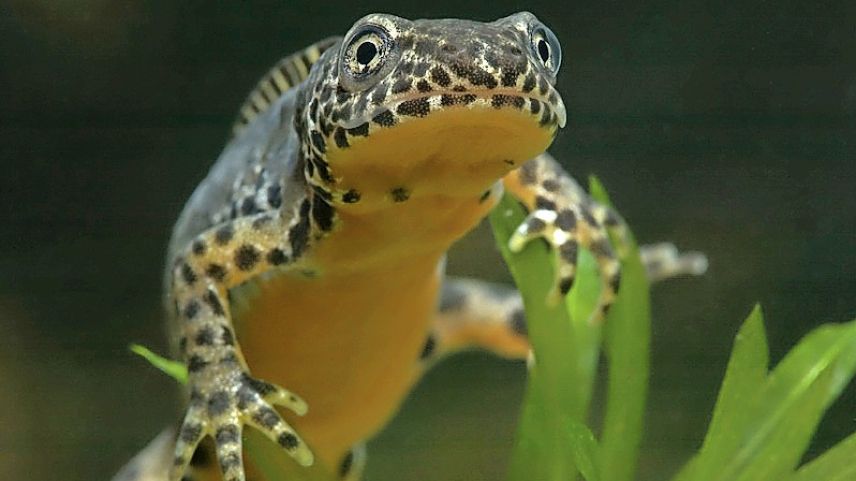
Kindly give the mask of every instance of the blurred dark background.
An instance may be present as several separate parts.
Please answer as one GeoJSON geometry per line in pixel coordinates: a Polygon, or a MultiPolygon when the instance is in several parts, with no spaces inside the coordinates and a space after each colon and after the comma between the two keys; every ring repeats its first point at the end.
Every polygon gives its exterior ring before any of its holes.
{"type": "MultiPolygon", "coordinates": [[[[856,3],[844,1],[706,2],[698,0],[485,2],[482,6],[445,0],[333,4],[327,1],[225,2],[131,0],[0,0],[0,407],[0,479],[104,480],[176,414],[173,383],[126,351],[131,340],[165,351],[159,298],[162,261],[170,228],[182,205],[222,147],[236,109],[254,82],[278,58],[330,34],[341,34],[361,15],[378,10],[408,17],[461,17],[489,20],[523,9],[531,10],[556,31],[565,52],[560,85],[571,119],[551,150],[579,178],[596,172],[642,241],[669,240],[710,254],[709,276],[659,285],[654,294],[653,377],[640,479],[665,480],[700,443],[736,328],[757,300],[764,305],[774,361],[810,329],[822,323],[850,320],[856,311],[856,3]]],[[[524,380],[524,367],[476,353],[454,357],[428,376],[390,427],[371,445],[368,480],[501,480],[515,425],[524,380]]],[[[450,272],[496,279],[509,279],[484,228],[451,254],[450,272]]],[[[856,430],[856,389],[851,386],[822,423],[809,457],[856,430]]]]}

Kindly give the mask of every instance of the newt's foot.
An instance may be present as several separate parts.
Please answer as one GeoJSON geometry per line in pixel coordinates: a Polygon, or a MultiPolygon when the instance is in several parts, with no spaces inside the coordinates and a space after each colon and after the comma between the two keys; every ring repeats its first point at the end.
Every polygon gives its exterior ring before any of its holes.
{"type": "Polygon", "coordinates": [[[550,198],[538,197],[535,209],[518,228],[509,240],[509,248],[514,252],[521,251],[530,240],[543,237],[557,253],[556,281],[547,301],[557,302],[572,289],[575,278],[579,246],[590,251],[597,261],[602,287],[596,307],[589,320],[593,323],[602,321],[616,297],[620,282],[620,264],[608,235],[611,231],[618,240],[617,249],[623,253],[626,243],[626,228],[624,222],[615,211],[590,199],[571,179],[565,178],[563,183],[570,189],[557,191],[550,198]]]}
{"type": "Polygon", "coordinates": [[[212,386],[206,392],[193,388],[188,409],[176,440],[174,462],[169,475],[170,481],[180,481],[200,440],[207,435],[211,435],[215,441],[216,451],[223,478],[227,481],[245,481],[242,454],[242,432],[244,424],[253,426],[282,447],[301,465],[310,466],[315,459],[306,444],[272,406],[277,405],[285,407],[300,415],[306,414],[307,404],[301,398],[282,388],[254,378],[245,372],[235,369],[225,369],[211,376],[196,380],[191,377],[191,386],[212,386]]]}

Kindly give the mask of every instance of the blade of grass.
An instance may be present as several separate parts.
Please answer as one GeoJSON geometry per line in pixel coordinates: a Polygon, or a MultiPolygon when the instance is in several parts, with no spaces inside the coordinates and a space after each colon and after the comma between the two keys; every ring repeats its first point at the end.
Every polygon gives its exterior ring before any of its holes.
{"type": "MultiPolygon", "coordinates": [[[[650,357],[650,305],[648,281],[632,234],[628,234],[627,254],[622,263],[622,280],[619,295],[606,320],[605,331],[605,352],[608,363],[607,404],[602,430],[598,464],[601,469],[602,479],[609,481],[630,481],[635,473],[643,429],[643,420],[648,384],[650,357]]],[[[609,206],[609,200],[605,190],[596,178],[592,177],[590,181],[590,191],[594,200],[609,206]]]]}
{"type": "Polygon", "coordinates": [[[747,426],[742,432],[739,446],[729,452],[727,446],[710,445],[706,455],[725,460],[721,465],[710,464],[702,455],[698,469],[694,470],[693,481],[711,480],[722,481],[742,480],[749,481],[775,480],[787,476],[796,465],[805,449],[823,412],[840,393],[856,370],[856,321],[847,324],[822,326],[805,337],[785,358],[769,376],[752,401],[742,408],[748,411],[747,426]]]}
{"type": "Polygon", "coordinates": [[[517,443],[510,467],[510,479],[520,481],[535,479],[546,481],[568,481],[575,478],[577,470],[574,464],[567,431],[563,430],[561,421],[574,401],[573,371],[566,355],[571,342],[570,322],[563,304],[550,305],[546,301],[553,282],[553,255],[543,242],[532,242],[520,253],[511,253],[507,247],[510,236],[525,218],[524,211],[514,199],[506,194],[489,216],[496,241],[521,293],[526,311],[529,337],[535,353],[536,362],[530,373],[517,443]]]}
{"type": "Polygon", "coordinates": [[[723,465],[739,447],[748,423],[751,419],[748,408],[767,378],[769,359],[762,309],[757,304],[741,327],[735,339],[733,348],[719,393],[711,423],[701,449],[701,457],[695,468],[701,472],[710,471],[723,465]]]}
{"type": "Polygon", "coordinates": [[[788,479],[788,481],[851,481],[856,479],[856,432],[820,456],[799,469],[795,475],[788,479]]]}
{"type": "Polygon", "coordinates": [[[132,344],[128,347],[132,352],[142,357],[146,360],[153,366],[173,378],[181,384],[187,384],[187,370],[184,364],[161,356],[153,352],[144,346],[137,344],[132,344]]]}

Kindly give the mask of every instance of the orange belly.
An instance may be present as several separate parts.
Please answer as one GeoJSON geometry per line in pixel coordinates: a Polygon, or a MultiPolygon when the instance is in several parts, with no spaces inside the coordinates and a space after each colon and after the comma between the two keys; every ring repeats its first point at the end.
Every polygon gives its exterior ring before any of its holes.
{"type": "Polygon", "coordinates": [[[331,275],[315,278],[286,275],[261,283],[259,295],[238,319],[238,336],[251,371],[257,377],[282,385],[302,396],[311,407],[304,417],[287,418],[309,443],[317,456],[331,467],[356,443],[375,433],[395,411],[414,381],[414,372],[436,304],[439,281],[435,274],[438,258],[415,260],[397,272],[366,272],[348,275],[331,275]]]}

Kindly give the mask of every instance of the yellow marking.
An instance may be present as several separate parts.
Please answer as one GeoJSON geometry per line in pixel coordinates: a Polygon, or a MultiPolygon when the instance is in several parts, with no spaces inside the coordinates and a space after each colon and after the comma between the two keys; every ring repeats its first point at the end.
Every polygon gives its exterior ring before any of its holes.
{"type": "Polygon", "coordinates": [[[307,59],[309,60],[310,64],[314,64],[317,61],[321,54],[320,50],[317,46],[313,45],[305,50],[304,53],[307,59]]]}
{"type": "Polygon", "coordinates": [[[274,88],[273,85],[269,79],[264,80],[260,86],[265,95],[265,96],[270,103],[274,102],[278,97],[279,95],[274,88]]]}
{"type": "Polygon", "coordinates": [[[287,80],[278,67],[272,70],[272,76],[273,80],[279,88],[281,92],[285,92],[291,87],[291,83],[287,80]]]}
{"type": "Polygon", "coordinates": [[[289,61],[285,62],[284,66],[288,75],[290,80],[295,84],[299,83],[303,77],[301,77],[299,73],[296,69],[293,59],[289,59],[289,61]]]}
{"type": "Polygon", "coordinates": [[[244,123],[249,124],[256,116],[256,112],[250,104],[245,104],[243,108],[241,108],[241,114],[244,118],[244,123]]]}
{"type": "Polygon", "coordinates": [[[250,99],[252,103],[256,108],[258,112],[262,112],[269,106],[268,102],[264,99],[258,90],[256,90],[251,93],[250,99]]]}
{"type": "Polygon", "coordinates": [[[307,78],[309,73],[306,67],[303,62],[299,57],[300,56],[295,56],[294,60],[292,63],[299,73],[299,77],[297,78],[303,79],[307,78]]]}

